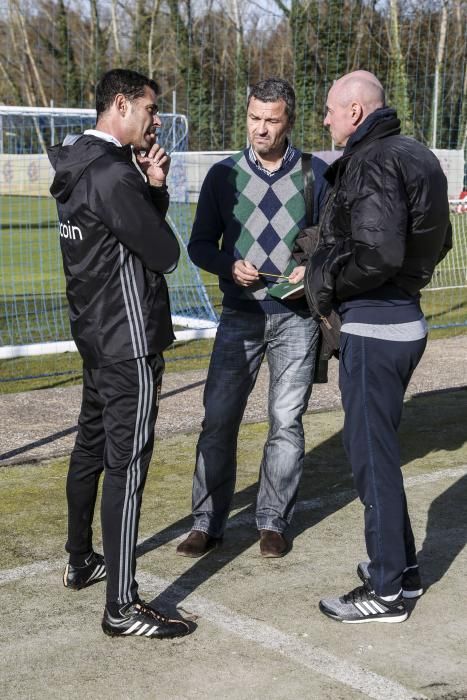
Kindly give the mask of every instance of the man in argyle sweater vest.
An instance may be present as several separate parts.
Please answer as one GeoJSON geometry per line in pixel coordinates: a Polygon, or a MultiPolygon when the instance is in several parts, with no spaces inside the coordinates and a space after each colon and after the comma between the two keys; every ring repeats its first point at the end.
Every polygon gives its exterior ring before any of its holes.
{"type": "MultiPolygon", "coordinates": [[[[319,327],[311,317],[302,292],[295,298],[279,301],[268,294],[268,288],[277,283],[279,274],[296,283],[303,278],[304,266],[297,267],[292,255],[295,240],[305,221],[301,153],[288,142],[295,115],[295,94],[285,80],[272,78],[255,85],[249,94],[247,124],[250,147],[214,165],[209,171],[201,189],[194,225],[188,249],[192,261],[201,268],[217,275],[223,295],[223,309],[212,354],[204,395],[205,417],[198,443],[192,498],[194,525],[187,539],[178,546],[177,553],[186,556],[200,556],[221,542],[235,487],[237,437],[247,400],[254,385],[262,360],[266,355],[270,374],[269,397],[269,432],[262,459],[256,510],[256,521],[260,536],[260,552],[265,557],[283,556],[289,548],[283,534],[292,517],[304,460],[304,440],[302,420],[311,393],[319,327]]],[[[322,177],[327,165],[313,156],[315,224],[327,185],[322,177]]]]}

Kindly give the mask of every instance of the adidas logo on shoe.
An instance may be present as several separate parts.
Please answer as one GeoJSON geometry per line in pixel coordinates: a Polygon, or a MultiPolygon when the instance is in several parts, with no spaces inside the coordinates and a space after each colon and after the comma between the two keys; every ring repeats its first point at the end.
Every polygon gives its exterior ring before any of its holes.
{"type": "Polygon", "coordinates": [[[409,616],[401,593],[394,601],[387,601],[378,596],[371,588],[367,581],[364,585],[339,598],[322,599],[319,604],[320,611],[332,619],[346,623],[384,622],[391,623],[403,622],[409,616]]]}
{"type": "Polygon", "coordinates": [[[106,574],[105,561],[102,555],[92,552],[87,558],[84,565],[78,567],[69,563],[65,568],[63,576],[63,583],[65,587],[74,590],[79,590],[93,584],[106,578],[106,574]]]}
{"type": "Polygon", "coordinates": [[[170,619],[147,604],[143,601],[139,600],[125,605],[120,608],[118,616],[112,616],[105,607],[102,622],[102,628],[105,634],[112,636],[143,636],[147,638],[156,638],[163,639],[179,637],[189,634],[192,630],[185,621],[170,619]]]}

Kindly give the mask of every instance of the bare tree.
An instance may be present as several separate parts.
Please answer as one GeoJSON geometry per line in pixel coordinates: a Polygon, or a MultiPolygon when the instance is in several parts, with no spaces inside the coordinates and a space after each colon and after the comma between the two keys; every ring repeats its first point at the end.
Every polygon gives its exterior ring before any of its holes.
{"type": "Polygon", "coordinates": [[[21,10],[19,4],[19,0],[9,0],[13,31],[17,31],[17,43],[23,55],[24,59],[25,73],[24,77],[26,90],[26,96],[30,105],[33,106],[37,103],[37,97],[43,106],[48,106],[48,103],[42,80],[32,48],[29,39],[25,16],[21,10]],[[28,78],[29,72],[27,67],[30,67],[33,79],[33,82],[29,83],[28,78]]]}
{"type": "Polygon", "coordinates": [[[152,78],[154,75],[154,63],[153,59],[154,55],[154,48],[155,26],[158,16],[161,4],[160,0],[153,0],[153,3],[150,20],[150,27],[148,44],[147,55],[148,71],[148,75],[152,78]]]}
{"type": "Polygon", "coordinates": [[[103,26],[100,9],[100,4],[99,0],[89,0],[90,16],[90,30],[88,38],[89,57],[86,86],[87,96],[88,103],[92,103],[94,95],[94,88],[96,81],[102,73],[106,64],[106,54],[112,30],[111,22],[108,23],[107,27],[103,26]]]}
{"type": "Polygon", "coordinates": [[[447,0],[444,0],[441,10],[439,33],[439,40],[434,73],[434,82],[432,106],[432,124],[431,147],[436,149],[437,143],[438,114],[440,95],[439,88],[441,67],[444,59],[446,40],[448,17],[448,5],[447,0]]]}
{"type": "Polygon", "coordinates": [[[114,46],[116,57],[116,61],[119,66],[121,65],[121,53],[119,31],[117,13],[117,0],[112,0],[111,5],[111,29],[114,46]]]}
{"type": "Polygon", "coordinates": [[[396,107],[404,131],[409,134],[413,134],[413,124],[408,93],[408,81],[404,58],[401,47],[400,37],[398,0],[390,0],[390,17],[388,33],[389,35],[390,57],[390,76],[389,93],[391,97],[392,104],[396,107]]]}
{"type": "Polygon", "coordinates": [[[270,75],[280,75],[293,82],[297,96],[298,117],[294,133],[295,143],[307,148],[329,147],[329,138],[322,128],[322,111],[330,81],[349,70],[362,67],[374,71],[387,86],[389,99],[398,110],[405,131],[441,147],[464,148],[467,144],[467,0],[407,0],[325,0],[273,0],[267,6],[258,0],[113,0],[3,0],[7,12],[0,13],[0,99],[21,104],[48,106],[52,98],[57,105],[92,106],[96,79],[103,71],[117,65],[140,69],[161,81],[162,101],[176,89],[179,107],[189,115],[191,145],[198,148],[242,147],[244,140],[244,120],[248,85],[270,75]]]}
{"type": "Polygon", "coordinates": [[[467,63],[465,55],[465,49],[467,37],[466,22],[467,24],[467,8],[465,0],[454,0],[454,13],[457,31],[457,36],[456,47],[458,47],[458,51],[455,56],[455,64],[459,70],[457,79],[459,90],[459,95],[458,99],[459,107],[459,121],[457,141],[456,145],[458,149],[466,149],[467,145],[467,63]]]}

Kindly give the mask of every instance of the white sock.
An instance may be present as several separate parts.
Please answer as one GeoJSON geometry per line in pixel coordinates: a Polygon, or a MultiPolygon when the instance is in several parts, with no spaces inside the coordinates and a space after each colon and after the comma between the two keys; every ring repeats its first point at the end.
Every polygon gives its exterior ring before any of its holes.
{"type": "Polygon", "coordinates": [[[389,602],[392,602],[397,599],[400,595],[402,591],[402,589],[400,589],[400,590],[397,594],[388,596],[383,596],[379,595],[378,597],[382,600],[389,602]]]}

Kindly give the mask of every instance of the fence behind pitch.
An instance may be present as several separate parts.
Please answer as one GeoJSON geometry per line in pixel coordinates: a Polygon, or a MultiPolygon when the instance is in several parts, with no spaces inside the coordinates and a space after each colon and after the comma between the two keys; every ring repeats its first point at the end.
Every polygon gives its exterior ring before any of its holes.
{"type": "MultiPolygon", "coordinates": [[[[48,144],[62,141],[67,133],[79,133],[95,124],[95,110],[45,109],[0,107],[0,264],[1,270],[0,293],[0,358],[55,352],[71,348],[61,257],[57,234],[57,218],[55,204],[48,191],[53,173],[46,154],[48,144]]],[[[217,317],[198,271],[186,255],[186,245],[192,221],[192,207],[188,200],[184,161],[181,157],[186,146],[188,129],[186,118],[178,114],[163,114],[159,140],[173,155],[170,186],[172,196],[169,217],[181,245],[182,253],[178,269],[168,277],[171,294],[173,319],[181,338],[214,333],[217,317]]]]}
{"type": "MultiPolygon", "coordinates": [[[[94,110],[43,110],[0,107],[0,270],[0,359],[38,352],[46,353],[71,348],[64,283],[58,237],[55,203],[48,193],[52,173],[45,151],[48,144],[63,140],[66,133],[76,133],[94,125],[94,110]]],[[[182,247],[182,258],[178,270],[169,277],[173,313],[179,336],[196,335],[213,334],[217,319],[213,305],[199,272],[191,263],[186,254],[186,246],[200,183],[209,165],[227,153],[186,153],[187,122],[183,115],[168,114],[162,116],[163,125],[160,140],[173,155],[170,176],[171,205],[169,215],[182,247]]],[[[454,247],[444,262],[437,268],[434,278],[423,294],[423,305],[430,327],[460,329],[467,327],[467,206],[458,201],[452,201],[452,220],[454,232],[454,247]]],[[[440,159],[454,183],[452,189],[457,188],[456,168],[452,168],[457,152],[444,152],[440,159]]]]}

